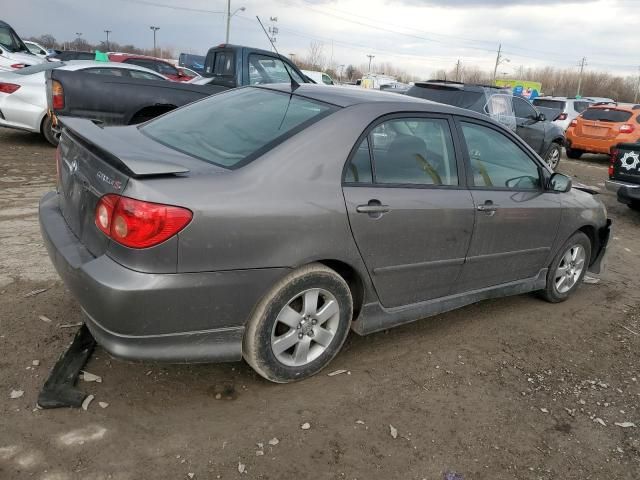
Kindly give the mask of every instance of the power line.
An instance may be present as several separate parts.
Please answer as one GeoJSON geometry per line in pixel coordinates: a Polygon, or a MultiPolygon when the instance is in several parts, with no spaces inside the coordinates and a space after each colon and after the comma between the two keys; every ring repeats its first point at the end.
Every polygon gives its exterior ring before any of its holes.
{"type": "Polygon", "coordinates": [[[127,3],[131,3],[149,6],[153,6],[168,9],[202,13],[223,14],[227,12],[221,11],[216,11],[212,10],[202,9],[173,5],[165,4],[144,0],[119,0],[127,3]]]}

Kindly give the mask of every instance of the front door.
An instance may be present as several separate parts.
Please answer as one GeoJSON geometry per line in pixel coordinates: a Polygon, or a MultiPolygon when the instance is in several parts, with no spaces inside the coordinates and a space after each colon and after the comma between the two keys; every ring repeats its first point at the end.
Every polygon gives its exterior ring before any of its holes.
{"type": "Polygon", "coordinates": [[[545,191],[542,184],[541,167],[515,140],[495,127],[480,121],[460,121],[459,125],[467,150],[466,155],[476,218],[473,236],[463,271],[456,285],[456,292],[468,291],[534,277],[546,266],[557,233],[562,211],[560,196],[556,193],[545,191]]]}
{"type": "Polygon", "coordinates": [[[546,123],[538,120],[539,112],[527,101],[519,97],[513,97],[513,106],[517,124],[516,133],[542,157],[547,153],[542,151],[544,143],[546,123]]]}
{"type": "Polygon", "coordinates": [[[388,118],[370,130],[353,153],[346,166],[343,190],[353,235],[382,304],[387,308],[411,304],[448,295],[461,270],[472,234],[474,218],[473,202],[470,192],[459,179],[457,157],[449,118],[443,117],[417,117],[388,118]]]}

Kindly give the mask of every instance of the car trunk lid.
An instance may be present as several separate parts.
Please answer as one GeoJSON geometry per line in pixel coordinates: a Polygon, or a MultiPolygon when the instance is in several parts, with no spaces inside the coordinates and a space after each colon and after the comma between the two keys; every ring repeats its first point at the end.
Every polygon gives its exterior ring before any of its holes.
{"type": "Polygon", "coordinates": [[[58,152],[58,183],[59,203],[62,214],[69,227],[91,253],[96,256],[103,254],[108,247],[109,239],[96,227],[94,218],[97,202],[103,196],[110,193],[122,194],[131,178],[189,173],[189,168],[166,161],[154,161],[149,159],[148,148],[141,146],[136,148],[136,144],[124,142],[121,136],[114,135],[86,120],[61,118],[64,128],[58,152]]]}

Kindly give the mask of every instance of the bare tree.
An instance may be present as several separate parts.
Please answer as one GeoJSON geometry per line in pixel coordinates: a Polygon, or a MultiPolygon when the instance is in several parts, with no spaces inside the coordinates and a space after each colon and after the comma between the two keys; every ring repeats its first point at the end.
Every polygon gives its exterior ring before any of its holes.
{"type": "Polygon", "coordinates": [[[325,59],[323,51],[324,47],[323,43],[321,42],[312,41],[309,46],[308,54],[304,62],[309,65],[313,70],[322,70],[325,63],[325,59]]]}

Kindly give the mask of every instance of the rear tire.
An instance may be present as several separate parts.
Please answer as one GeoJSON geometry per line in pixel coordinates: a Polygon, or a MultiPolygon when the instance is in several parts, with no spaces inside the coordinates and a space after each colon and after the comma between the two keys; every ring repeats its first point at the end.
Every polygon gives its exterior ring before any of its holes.
{"type": "Polygon", "coordinates": [[[568,158],[575,159],[580,159],[583,153],[585,153],[584,151],[567,147],[566,150],[566,154],[568,158]]]}
{"type": "Polygon", "coordinates": [[[41,130],[43,136],[52,146],[57,147],[59,142],[60,135],[53,130],[53,126],[51,120],[51,118],[47,115],[44,119],[42,123],[41,130]]]}
{"type": "Polygon", "coordinates": [[[347,337],[353,313],[353,302],[349,287],[343,278],[333,270],[319,263],[315,263],[297,269],[278,282],[264,297],[256,307],[247,325],[243,341],[243,357],[257,373],[268,380],[278,383],[287,383],[307,378],[319,372],[337,355],[347,337]]]}
{"type": "Polygon", "coordinates": [[[554,142],[550,146],[545,156],[545,162],[551,169],[555,171],[560,161],[561,157],[561,147],[558,143],[554,142]]]}
{"type": "Polygon", "coordinates": [[[547,273],[546,286],[541,292],[542,297],[550,303],[558,303],[564,301],[575,291],[582,281],[588,268],[591,256],[591,243],[588,237],[582,232],[576,232],[564,244],[552,262],[547,273]]]}

